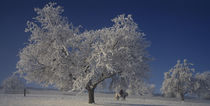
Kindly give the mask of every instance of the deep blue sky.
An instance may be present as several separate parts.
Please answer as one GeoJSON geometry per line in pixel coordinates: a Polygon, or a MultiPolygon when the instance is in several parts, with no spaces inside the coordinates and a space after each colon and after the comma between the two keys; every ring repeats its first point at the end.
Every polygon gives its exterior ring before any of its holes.
{"type": "Polygon", "coordinates": [[[163,80],[163,73],[167,71],[176,64],[177,59],[183,59],[185,58],[195,65],[196,72],[201,72],[210,70],[210,1],[208,0],[102,0],[73,0],[75,1],[67,0],[1,0],[0,3],[0,70],[0,82],[7,77],[13,72],[16,71],[16,64],[18,60],[18,51],[23,48],[30,34],[24,32],[27,20],[31,20],[36,15],[32,8],[38,7],[42,7],[50,1],[54,1],[64,7],[64,16],[68,17],[69,21],[76,25],[76,26],[81,25],[86,29],[96,29],[111,26],[112,24],[111,19],[121,14],[132,14],[135,21],[143,32],[147,35],[146,38],[153,43],[149,49],[149,52],[154,59],[151,63],[151,78],[150,82],[155,84],[158,92],[163,80]]]}

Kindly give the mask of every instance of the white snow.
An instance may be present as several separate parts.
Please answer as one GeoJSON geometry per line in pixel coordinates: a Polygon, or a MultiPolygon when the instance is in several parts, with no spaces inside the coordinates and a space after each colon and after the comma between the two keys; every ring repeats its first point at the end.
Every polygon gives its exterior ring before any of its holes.
{"type": "Polygon", "coordinates": [[[70,94],[65,94],[62,92],[50,90],[29,90],[30,94],[29,94],[25,97],[21,94],[0,94],[0,106],[209,106],[210,102],[210,101],[205,100],[187,99],[184,102],[177,99],[171,98],[154,97],[136,96],[132,96],[128,97],[125,101],[117,101],[113,98],[114,94],[96,93],[95,96],[95,104],[88,104],[88,98],[87,94],[78,95],[70,94]]]}

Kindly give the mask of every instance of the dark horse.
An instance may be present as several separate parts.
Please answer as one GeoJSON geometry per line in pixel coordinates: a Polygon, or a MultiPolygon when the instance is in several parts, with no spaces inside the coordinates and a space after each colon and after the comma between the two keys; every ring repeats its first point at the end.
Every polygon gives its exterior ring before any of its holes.
{"type": "Polygon", "coordinates": [[[115,95],[115,99],[118,100],[119,100],[121,97],[124,101],[128,95],[128,93],[121,89],[118,94],[117,92],[115,95]]]}

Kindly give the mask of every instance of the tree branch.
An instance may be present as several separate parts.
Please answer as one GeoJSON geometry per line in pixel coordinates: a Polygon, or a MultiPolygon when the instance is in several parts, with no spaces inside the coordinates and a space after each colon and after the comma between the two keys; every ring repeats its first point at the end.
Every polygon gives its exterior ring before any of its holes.
{"type": "Polygon", "coordinates": [[[113,73],[109,75],[102,77],[98,80],[99,81],[94,84],[93,83],[93,87],[95,87],[100,83],[105,80],[105,79],[110,78],[115,75],[123,72],[121,71],[119,72],[113,73]]]}

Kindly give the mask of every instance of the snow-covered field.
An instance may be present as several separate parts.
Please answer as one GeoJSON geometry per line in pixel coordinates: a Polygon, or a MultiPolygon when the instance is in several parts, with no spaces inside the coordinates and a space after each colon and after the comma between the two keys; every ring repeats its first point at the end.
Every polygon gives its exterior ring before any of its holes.
{"type": "Polygon", "coordinates": [[[21,94],[0,94],[0,106],[88,106],[104,106],[153,106],[210,106],[210,101],[205,100],[185,99],[187,100],[183,102],[176,99],[169,98],[155,97],[137,97],[131,96],[126,99],[126,101],[117,101],[112,97],[115,95],[111,94],[97,93],[95,94],[95,98],[96,104],[87,104],[88,98],[87,94],[80,95],[70,94],[65,94],[61,92],[50,90],[47,91],[43,90],[30,90],[30,94],[29,94],[25,97],[21,94]]]}

